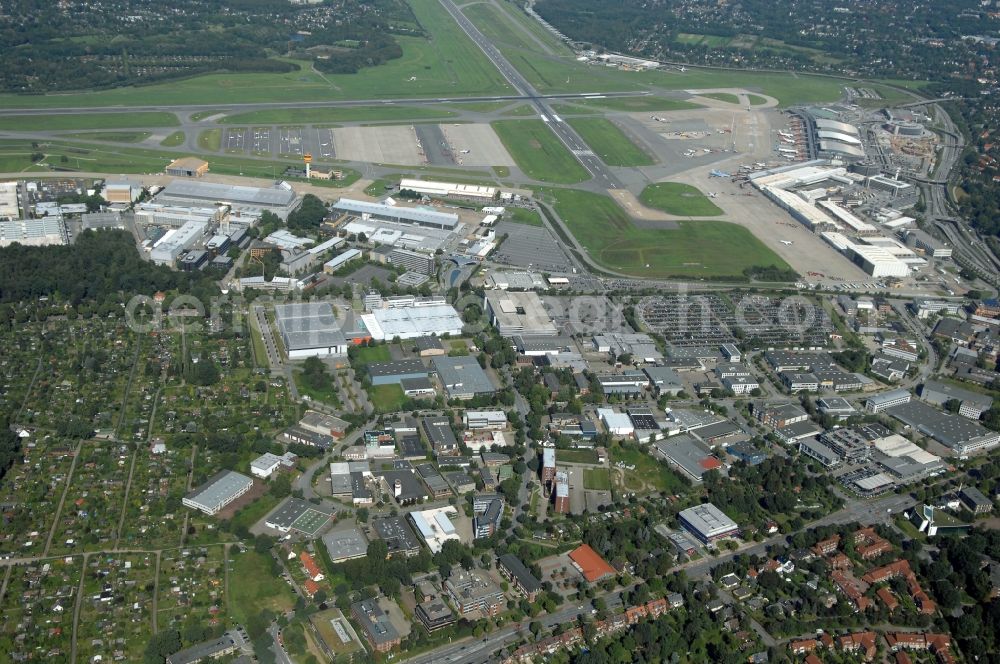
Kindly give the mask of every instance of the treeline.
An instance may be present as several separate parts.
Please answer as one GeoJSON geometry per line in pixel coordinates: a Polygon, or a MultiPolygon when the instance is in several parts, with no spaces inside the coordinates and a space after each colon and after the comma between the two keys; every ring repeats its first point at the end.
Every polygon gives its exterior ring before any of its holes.
{"type": "Polygon", "coordinates": [[[275,53],[313,60],[325,71],[347,74],[403,55],[392,35],[396,24],[400,33],[419,34],[413,14],[404,0],[341,0],[310,6],[292,4],[286,0],[241,0],[237,2],[182,0],[165,5],[144,2],[125,8],[117,3],[91,4],[85,12],[58,9],[47,0],[14,0],[5,3],[0,28],[0,90],[24,94],[137,85],[213,72],[294,72],[299,65],[272,58],[275,53]],[[127,23],[122,21],[123,12],[130,14],[127,23]]]}
{"type": "Polygon", "coordinates": [[[7,472],[21,457],[21,447],[20,438],[10,429],[9,424],[6,418],[0,418],[0,451],[0,479],[1,481],[7,472]]]}
{"type": "Polygon", "coordinates": [[[361,68],[375,66],[402,57],[403,52],[401,47],[390,34],[372,34],[358,49],[346,49],[339,51],[332,57],[314,60],[316,68],[326,73],[343,74],[350,74],[357,73],[361,68]]]}
{"type": "Polygon", "coordinates": [[[151,295],[155,292],[179,289],[208,297],[217,293],[210,280],[197,273],[179,272],[144,261],[139,254],[131,234],[123,230],[87,231],[81,234],[74,245],[33,247],[16,244],[0,249],[0,303],[36,300],[41,297],[56,297],[73,305],[88,301],[105,302],[111,300],[120,300],[122,295],[142,294],[151,295]]]}

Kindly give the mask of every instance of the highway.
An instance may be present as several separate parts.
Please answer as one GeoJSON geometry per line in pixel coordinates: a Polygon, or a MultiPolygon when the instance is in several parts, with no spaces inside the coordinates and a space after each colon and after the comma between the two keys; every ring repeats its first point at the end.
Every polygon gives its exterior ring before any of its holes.
{"type": "Polygon", "coordinates": [[[541,117],[593,178],[592,184],[603,189],[613,189],[621,187],[621,183],[604,163],[593,152],[576,131],[557,115],[547,101],[555,97],[541,95],[457,7],[452,0],[439,0],[443,6],[468,36],[482,51],[521,96],[535,107],[541,117]]]}

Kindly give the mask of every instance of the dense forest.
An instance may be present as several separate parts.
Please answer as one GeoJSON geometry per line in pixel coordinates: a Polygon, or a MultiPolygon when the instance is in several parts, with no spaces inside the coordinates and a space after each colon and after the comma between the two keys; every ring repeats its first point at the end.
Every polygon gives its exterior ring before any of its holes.
{"type": "Polygon", "coordinates": [[[76,305],[87,301],[95,302],[120,301],[123,295],[145,294],[176,289],[207,298],[217,292],[210,280],[197,273],[178,272],[144,261],[139,254],[131,234],[125,231],[88,231],[82,233],[74,245],[60,246],[28,247],[16,244],[0,249],[0,303],[9,303],[51,297],[76,305]]]}
{"type": "Polygon", "coordinates": [[[272,57],[279,54],[314,62],[320,70],[347,74],[403,55],[392,33],[419,34],[419,28],[404,0],[330,0],[318,5],[296,5],[284,0],[179,0],[168,5],[150,0],[123,0],[101,3],[67,0],[56,4],[46,0],[14,0],[3,3],[0,25],[0,91],[28,93],[134,85],[213,72],[290,72],[299,69],[297,64],[272,57]]]}

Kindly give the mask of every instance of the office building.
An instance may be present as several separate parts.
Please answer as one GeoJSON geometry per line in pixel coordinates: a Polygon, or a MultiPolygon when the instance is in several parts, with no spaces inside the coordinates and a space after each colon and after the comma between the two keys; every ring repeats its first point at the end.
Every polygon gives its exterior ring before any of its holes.
{"type": "Polygon", "coordinates": [[[899,405],[909,403],[912,397],[911,393],[907,390],[903,389],[898,389],[873,395],[866,400],[865,410],[869,413],[876,414],[899,405]]]}
{"type": "Polygon", "coordinates": [[[558,332],[537,293],[530,291],[526,292],[492,291],[486,294],[484,301],[484,310],[492,324],[496,326],[501,335],[506,337],[523,336],[555,336],[558,332]]]}
{"type": "Polygon", "coordinates": [[[678,515],[679,520],[684,528],[703,543],[707,544],[725,538],[737,536],[739,532],[739,528],[735,522],[727,516],[717,507],[710,503],[705,503],[681,511],[678,515]]]}

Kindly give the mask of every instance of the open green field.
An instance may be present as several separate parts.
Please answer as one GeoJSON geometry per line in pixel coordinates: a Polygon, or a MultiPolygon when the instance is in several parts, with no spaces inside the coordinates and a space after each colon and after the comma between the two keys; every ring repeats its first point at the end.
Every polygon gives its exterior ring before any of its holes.
{"type": "Polygon", "coordinates": [[[536,114],[535,110],[532,106],[525,104],[515,106],[515,107],[502,113],[503,116],[520,117],[528,117],[536,114]]]}
{"type": "Polygon", "coordinates": [[[699,96],[728,103],[735,104],[739,104],[739,98],[736,94],[728,93],[706,93],[699,96]]]}
{"type": "Polygon", "coordinates": [[[227,116],[220,121],[225,124],[306,124],[360,121],[370,122],[375,121],[402,121],[426,119],[443,119],[456,116],[455,112],[436,108],[383,105],[377,106],[337,108],[272,109],[246,112],[227,116]]]}
{"type": "Polygon", "coordinates": [[[91,132],[67,134],[66,137],[87,140],[94,140],[124,143],[139,143],[149,138],[152,134],[151,132],[133,131],[110,131],[106,132],[91,132]]]}
{"type": "Polygon", "coordinates": [[[160,140],[160,145],[167,147],[177,147],[183,144],[185,139],[185,133],[182,131],[178,131],[172,133],[161,141],[160,140]]]}
{"type": "Polygon", "coordinates": [[[599,463],[596,450],[590,449],[556,449],[556,457],[557,461],[576,463],[597,465],[599,463]]]}
{"type": "Polygon", "coordinates": [[[653,165],[654,161],[651,156],[634,143],[616,124],[604,118],[593,117],[570,118],[567,121],[580,135],[599,157],[609,166],[633,167],[653,165]]]}
{"type": "Polygon", "coordinates": [[[766,104],[768,102],[765,98],[755,94],[748,94],[747,96],[749,103],[753,106],[757,106],[766,104]]]}
{"type": "Polygon", "coordinates": [[[499,46],[511,47],[553,56],[573,56],[573,52],[563,43],[546,30],[536,21],[517,9],[515,4],[502,3],[498,6],[486,3],[480,3],[463,6],[462,12],[492,41],[499,46]]]}
{"type": "Polygon", "coordinates": [[[198,135],[197,142],[198,146],[203,150],[214,152],[218,152],[221,147],[222,129],[209,129],[203,131],[198,135]]]}
{"type": "Polygon", "coordinates": [[[0,130],[15,131],[46,131],[100,129],[119,129],[157,127],[172,127],[180,124],[174,113],[160,112],[123,113],[91,113],[48,115],[18,115],[0,116],[0,130]]]}
{"type": "Polygon", "coordinates": [[[696,188],[690,185],[679,183],[665,182],[648,185],[640,194],[640,199],[643,204],[676,216],[718,216],[724,214],[722,210],[696,188]]]}
{"type": "Polygon", "coordinates": [[[608,268],[625,273],[649,277],[700,277],[705,278],[742,277],[744,269],[755,266],[775,266],[788,270],[787,264],[744,228],[735,224],[715,220],[677,221],[678,228],[638,227],[611,197],[577,190],[548,188],[540,192],[553,201],[555,210],[595,261],[608,268]]]}
{"type": "Polygon", "coordinates": [[[569,184],[584,181],[589,177],[586,171],[546,125],[546,123],[540,120],[508,120],[494,121],[491,125],[521,170],[530,177],[545,182],[569,184]]]}
{"type": "Polygon", "coordinates": [[[357,74],[321,74],[313,70],[310,62],[296,62],[301,69],[287,73],[219,73],[148,86],[69,94],[28,96],[0,95],[0,107],[17,108],[84,107],[125,105],[228,104],[285,101],[323,101],[378,98],[455,96],[510,93],[512,89],[499,72],[450,17],[437,0],[409,0],[414,15],[430,38],[396,36],[404,55],[380,66],[364,69],[357,74]]]}
{"type": "Polygon", "coordinates": [[[638,449],[625,449],[615,445],[610,451],[611,460],[614,464],[620,461],[629,466],[635,466],[635,471],[624,471],[624,482],[623,489],[633,491],[653,490],[675,494],[683,494],[689,487],[675,472],[648,454],[638,449]]]}
{"type": "Polygon", "coordinates": [[[229,550],[230,566],[229,606],[238,622],[245,625],[250,616],[255,616],[264,608],[279,614],[292,609],[295,603],[295,597],[287,583],[271,573],[271,558],[266,554],[258,553],[251,548],[241,553],[234,548],[229,550]]]}
{"type": "Polygon", "coordinates": [[[510,208],[505,214],[505,220],[520,224],[542,227],[543,223],[540,215],[535,209],[519,208],[510,208]]]}
{"type": "MultiPolygon", "coordinates": [[[[56,170],[122,174],[137,174],[160,173],[168,163],[177,158],[178,153],[131,147],[87,143],[74,141],[40,141],[36,150],[28,140],[0,140],[0,166],[8,171],[29,170],[33,172],[52,172],[56,170]],[[37,164],[31,164],[30,155],[35,152],[44,154],[43,160],[37,164]]],[[[221,174],[274,179],[281,175],[288,166],[300,166],[300,161],[283,161],[232,156],[210,156],[210,171],[221,174]]],[[[339,167],[344,171],[345,179],[337,181],[310,180],[311,184],[336,188],[350,185],[360,177],[359,173],[349,168],[339,167]]]]}
{"type": "Polygon", "coordinates": [[[364,347],[364,346],[358,348],[356,357],[360,363],[365,364],[376,362],[387,362],[391,360],[390,348],[386,345],[381,345],[364,347]]]}
{"type": "Polygon", "coordinates": [[[588,468],[583,470],[584,488],[588,490],[599,490],[610,491],[612,487],[609,471],[605,468],[596,468],[592,469],[588,468]]]}
{"type": "Polygon", "coordinates": [[[401,386],[396,384],[381,385],[373,386],[369,389],[369,396],[373,405],[378,412],[383,413],[388,413],[395,412],[401,409],[408,399],[405,395],[401,386]]]}

